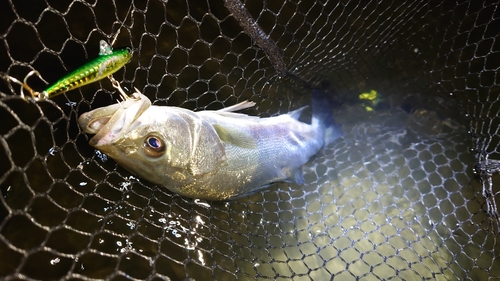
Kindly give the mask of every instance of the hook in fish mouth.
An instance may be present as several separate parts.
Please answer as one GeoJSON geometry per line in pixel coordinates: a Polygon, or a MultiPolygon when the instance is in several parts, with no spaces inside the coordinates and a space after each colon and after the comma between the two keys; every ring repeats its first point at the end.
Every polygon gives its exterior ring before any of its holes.
{"type": "Polygon", "coordinates": [[[122,101],[130,100],[134,100],[137,101],[141,99],[139,90],[135,87],[134,88],[135,90],[136,91],[131,94],[127,94],[120,84],[114,77],[110,76],[108,78],[111,82],[113,87],[119,91],[122,101]]]}
{"type": "Polygon", "coordinates": [[[98,147],[107,144],[112,144],[121,138],[132,129],[134,124],[141,124],[136,122],[136,119],[140,117],[151,105],[150,100],[136,89],[136,92],[129,96],[116,80],[113,80],[114,87],[118,89],[123,100],[109,106],[98,108],[88,112],[83,113],[78,119],[79,125],[86,133],[95,134],[89,142],[93,146],[98,147]]]}

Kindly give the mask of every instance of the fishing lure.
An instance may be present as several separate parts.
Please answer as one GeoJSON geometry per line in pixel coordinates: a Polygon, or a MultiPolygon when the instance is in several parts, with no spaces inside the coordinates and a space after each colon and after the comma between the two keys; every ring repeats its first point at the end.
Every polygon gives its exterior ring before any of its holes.
{"type": "Polygon", "coordinates": [[[51,98],[60,94],[74,89],[100,80],[111,75],[120,69],[132,59],[132,52],[130,48],[121,48],[112,50],[110,45],[103,40],[100,40],[100,52],[98,57],[88,62],[82,66],[68,74],[47,88],[47,89],[40,93],[36,92],[30,92],[34,98],[42,99],[51,98]]]}
{"type": "MultiPolygon", "coordinates": [[[[38,92],[29,87],[26,80],[33,75],[37,75],[41,80],[45,81],[36,70],[30,72],[25,78],[22,83],[16,79],[9,76],[9,80],[22,85],[31,95],[36,100],[52,98],[63,93],[100,80],[104,78],[108,77],[120,69],[132,59],[132,52],[130,48],[120,48],[113,50],[110,45],[101,39],[99,56],[73,71],[68,74],[53,84],[48,87],[42,92],[38,92]]],[[[21,90],[21,96],[25,96],[21,90]]]]}
{"type": "MultiPolygon", "coordinates": [[[[22,82],[15,78],[5,74],[0,74],[6,79],[14,83],[21,85],[21,97],[24,97],[23,89],[26,89],[35,100],[40,100],[52,98],[60,94],[103,79],[110,76],[120,69],[132,59],[132,49],[127,47],[113,50],[110,44],[102,39],[99,44],[99,56],[94,59],[89,61],[82,66],[69,73],[53,84],[49,86],[42,92],[37,92],[30,87],[27,82],[28,78],[35,75],[47,84],[38,71],[34,70],[28,73],[22,82]]],[[[132,2],[127,13],[127,17],[131,10],[133,2],[132,2]]],[[[117,38],[117,33],[111,44],[113,44],[117,38]]]]}

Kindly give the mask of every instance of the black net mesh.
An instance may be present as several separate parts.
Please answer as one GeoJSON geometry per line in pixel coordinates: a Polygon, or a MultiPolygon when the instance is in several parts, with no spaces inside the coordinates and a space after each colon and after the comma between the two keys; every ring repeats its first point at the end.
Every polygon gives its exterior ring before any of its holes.
{"type": "MultiPolygon", "coordinates": [[[[21,80],[32,70],[37,70],[50,83],[97,55],[100,39],[110,42],[118,32],[116,46],[131,46],[134,52],[133,60],[113,76],[127,88],[136,87],[158,105],[179,106],[195,110],[218,109],[248,99],[258,103],[252,113],[268,117],[309,104],[310,88],[315,86],[336,99],[335,116],[345,136],[323,149],[304,168],[306,185],[278,183],[256,194],[229,202],[207,202],[185,198],[133,176],[87,144],[89,137],[77,127],[77,116],[92,109],[116,103],[117,95],[107,79],[43,102],[23,101],[16,85],[10,89],[7,82],[0,83],[0,190],[0,275],[5,280],[105,279],[184,280],[328,280],[333,276],[339,280],[497,280],[500,276],[497,214],[500,197],[497,175],[500,164],[499,122],[500,10],[498,1],[299,1],[228,1],[178,0],[123,1],[107,0],[79,1],[33,1],[9,0],[0,2],[0,71],[21,80]],[[379,94],[376,100],[360,100],[359,95],[374,90],[379,94]]],[[[43,89],[44,84],[35,78],[29,80],[32,88],[43,89]]]]}

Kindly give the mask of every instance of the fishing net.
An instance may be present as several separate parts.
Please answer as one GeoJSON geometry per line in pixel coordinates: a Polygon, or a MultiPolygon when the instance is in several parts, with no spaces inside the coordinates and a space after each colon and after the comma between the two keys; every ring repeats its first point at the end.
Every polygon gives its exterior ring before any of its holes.
{"type": "MultiPolygon", "coordinates": [[[[21,81],[33,69],[51,83],[99,54],[99,40],[111,41],[118,35],[113,47],[130,46],[134,52],[133,60],[113,76],[127,89],[136,87],[158,105],[178,106],[195,110],[218,109],[249,99],[258,104],[246,113],[265,117],[285,113],[310,103],[311,88],[321,91],[335,100],[333,112],[344,136],[320,151],[303,167],[306,185],[279,183],[249,196],[228,202],[208,202],[181,197],[131,174],[86,143],[90,138],[77,127],[77,116],[92,109],[116,103],[118,95],[107,79],[44,101],[22,100],[19,86],[0,80],[0,199],[0,276],[5,280],[107,279],[122,280],[289,280],[468,280],[498,280],[500,273],[498,223],[500,141],[499,123],[500,11],[498,1],[357,1],[353,0],[321,1],[279,0],[267,1],[203,0],[135,1],[31,1],[9,0],[0,2],[0,71],[21,81]]],[[[46,85],[34,76],[27,83],[40,92],[46,85]]]]}

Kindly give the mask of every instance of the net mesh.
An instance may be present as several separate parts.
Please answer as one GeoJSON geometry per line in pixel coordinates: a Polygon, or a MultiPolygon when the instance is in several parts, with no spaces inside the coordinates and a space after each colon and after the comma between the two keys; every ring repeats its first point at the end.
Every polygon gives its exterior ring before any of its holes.
{"type": "MultiPolygon", "coordinates": [[[[185,198],[135,177],[87,144],[89,137],[78,128],[77,117],[88,110],[115,103],[117,96],[107,79],[43,102],[21,100],[19,89],[0,82],[0,189],[0,275],[5,280],[105,279],[176,280],[329,280],[332,276],[341,280],[495,280],[500,278],[498,235],[498,220],[499,119],[500,9],[497,1],[298,1],[216,1],[124,1],[106,0],[84,1],[31,1],[9,0],[0,2],[0,71],[21,80],[33,69],[51,83],[98,54],[99,39],[111,42],[118,33],[114,46],[130,46],[134,51],[133,60],[113,76],[126,88],[136,87],[158,105],[179,106],[195,110],[218,109],[248,99],[258,103],[252,114],[270,117],[309,104],[311,86],[336,99],[335,117],[345,136],[323,149],[304,167],[305,185],[278,183],[256,194],[229,202],[208,202],[185,198]],[[376,90],[378,99],[360,100],[359,94],[376,90]],[[228,4],[239,8],[229,13],[228,4]]],[[[44,83],[34,78],[28,81],[34,89],[43,89],[44,83]]]]}

